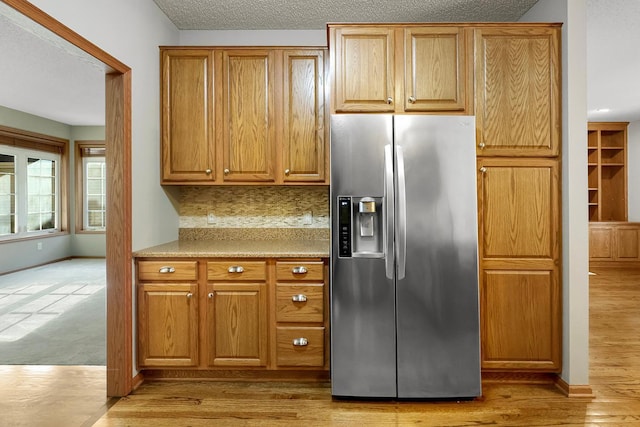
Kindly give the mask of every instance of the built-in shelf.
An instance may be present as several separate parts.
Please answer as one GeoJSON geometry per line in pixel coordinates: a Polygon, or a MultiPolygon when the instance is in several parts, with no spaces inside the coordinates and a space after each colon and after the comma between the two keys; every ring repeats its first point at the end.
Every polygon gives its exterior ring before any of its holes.
{"type": "Polygon", "coordinates": [[[588,146],[588,177],[589,197],[588,204],[590,221],[627,221],[627,177],[626,164],[627,128],[628,122],[590,122],[588,126],[587,142],[588,146]]]}

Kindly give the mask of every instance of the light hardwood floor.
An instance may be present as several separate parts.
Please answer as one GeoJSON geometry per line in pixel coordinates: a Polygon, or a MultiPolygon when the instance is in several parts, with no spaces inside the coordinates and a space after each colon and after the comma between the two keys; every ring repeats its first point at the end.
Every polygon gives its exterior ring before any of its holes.
{"type": "MultiPolygon", "coordinates": [[[[38,375],[21,374],[22,381],[12,384],[0,383],[0,425],[4,425],[7,406],[13,422],[6,425],[43,425],[86,426],[96,420],[96,410],[104,413],[95,426],[255,426],[284,425],[331,426],[402,426],[415,424],[441,426],[493,425],[526,426],[640,425],[640,277],[640,270],[619,270],[593,269],[598,275],[590,277],[590,348],[591,384],[595,398],[567,398],[552,383],[524,384],[483,381],[483,398],[469,402],[404,402],[383,401],[371,402],[332,400],[329,384],[213,382],[183,381],[147,382],[129,396],[120,400],[106,412],[108,405],[103,396],[87,392],[82,400],[71,392],[63,395],[64,379],[59,378],[61,391],[55,391],[56,381],[52,380],[48,399],[43,391],[30,398],[29,383],[39,384],[43,377],[38,375]],[[93,412],[86,409],[91,402],[96,406],[93,412]],[[6,387],[21,387],[17,392],[6,387]],[[77,416],[83,409],[85,418],[77,416]],[[46,419],[38,413],[47,412],[46,419]]],[[[11,370],[0,370],[2,378],[12,374],[11,370]]],[[[96,381],[86,379],[88,389],[96,381]]]]}

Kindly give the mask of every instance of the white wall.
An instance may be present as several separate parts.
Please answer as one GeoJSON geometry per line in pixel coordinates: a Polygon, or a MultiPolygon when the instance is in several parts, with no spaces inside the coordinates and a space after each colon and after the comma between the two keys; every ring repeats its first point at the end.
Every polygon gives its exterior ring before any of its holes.
{"type": "Polygon", "coordinates": [[[316,46],[327,47],[327,32],[324,30],[257,30],[249,31],[219,30],[198,31],[194,30],[184,30],[180,32],[180,45],[187,46],[243,46],[316,46]]]}
{"type": "Polygon", "coordinates": [[[628,182],[628,221],[633,222],[640,222],[640,121],[630,122],[628,129],[628,138],[627,145],[628,151],[627,156],[628,174],[627,178],[628,182]]]}
{"type": "Polygon", "coordinates": [[[94,0],[90,2],[83,0],[30,0],[33,4],[119,60],[132,68],[132,246],[134,251],[146,247],[176,239],[178,235],[178,214],[171,200],[160,185],[159,64],[159,45],[176,45],[179,41],[179,32],[152,0],[94,0]]]}
{"type": "Polygon", "coordinates": [[[563,93],[562,118],[562,251],[563,321],[563,368],[561,376],[569,385],[585,385],[589,383],[589,295],[588,268],[587,155],[585,137],[587,129],[586,84],[586,7],[585,0],[539,0],[537,4],[523,17],[522,21],[563,22],[562,37],[562,89],[563,93]]]}

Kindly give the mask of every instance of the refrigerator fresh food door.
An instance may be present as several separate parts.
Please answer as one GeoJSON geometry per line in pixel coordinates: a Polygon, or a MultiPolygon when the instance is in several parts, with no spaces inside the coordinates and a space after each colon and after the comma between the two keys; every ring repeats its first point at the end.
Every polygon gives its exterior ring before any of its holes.
{"type": "MultiPolygon", "coordinates": [[[[393,228],[384,226],[393,220],[393,196],[387,192],[393,191],[392,115],[336,115],[331,118],[331,205],[332,231],[331,268],[331,361],[332,395],[348,397],[396,397],[396,362],[395,293],[393,281],[394,267],[393,259],[384,259],[393,256],[393,228]],[[346,215],[367,215],[374,209],[379,218],[380,229],[374,227],[373,233],[381,233],[380,250],[357,253],[358,241],[347,242],[340,253],[340,217],[345,215],[344,209],[340,214],[338,202],[351,205],[346,211],[346,215]],[[374,206],[370,200],[379,200],[380,204],[374,206]],[[385,166],[385,149],[389,160],[385,166]]],[[[343,222],[352,239],[370,239],[371,228],[354,225],[350,228],[343,222]]]]}
{"type": "Polygon", "coordinates": [[[397,170],[396,229],[397,281],[396,285],[397,317],[397,389],[399,398],[439,398],[472,397],[481,395],[479,325],[475,138],[474,118],[467,116],[428,116],[404,115],[394,117],[396,166],[397,170]]]}

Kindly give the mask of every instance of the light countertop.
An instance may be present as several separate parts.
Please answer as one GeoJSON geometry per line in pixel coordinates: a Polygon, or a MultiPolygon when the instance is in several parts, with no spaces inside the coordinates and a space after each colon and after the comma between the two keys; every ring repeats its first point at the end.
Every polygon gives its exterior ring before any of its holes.
{"type": "Polygon", "coordinates": [[[249,257],[272,258],[296,257],[307,258],[329,258],[330,241],[321,239],[301,240],[289,239],[285,240],[178,240],[133,252],[134,257],[162,258],[166,257],[175,258],[183,257],[187,258],[204,257],[208,258],[219,257],[249,257]]]}

